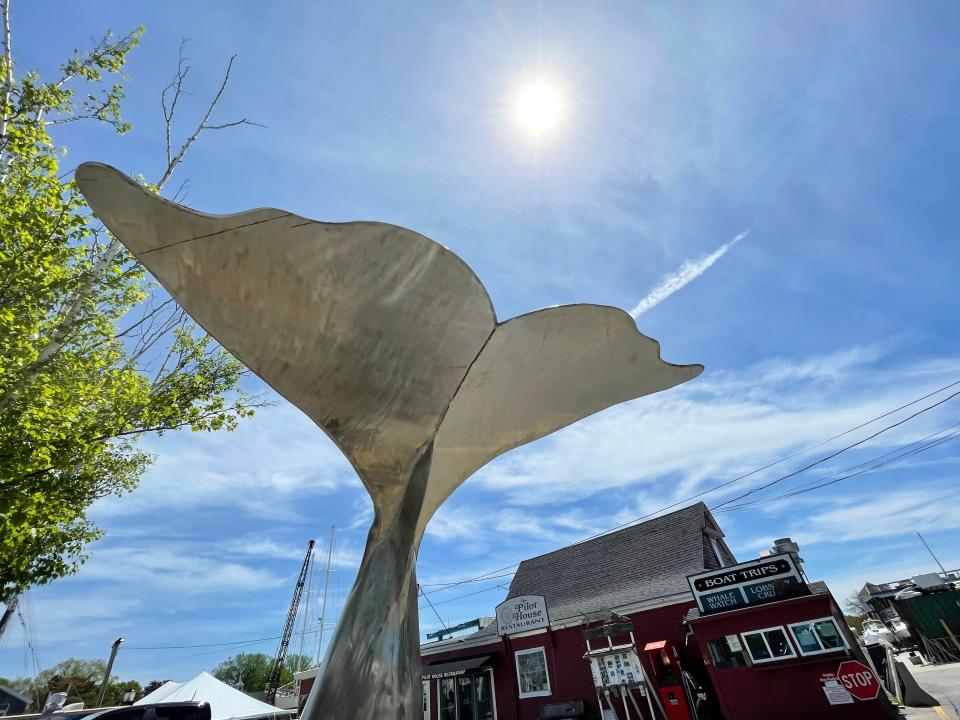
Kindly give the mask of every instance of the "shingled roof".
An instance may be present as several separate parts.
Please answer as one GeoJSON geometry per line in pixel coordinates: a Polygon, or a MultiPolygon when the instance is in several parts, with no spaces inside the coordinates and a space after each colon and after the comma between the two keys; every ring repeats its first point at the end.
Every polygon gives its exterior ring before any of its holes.
{"type": "MultiPolygon", "coordinates": [[[[622,611],[634,605],[680,602],[692,598],[686,575],[720,567],[704,535],[714,537],[725,556],[721,564],[734,564],[736,560],[722,539],[723,534],[706,505],[701,502],[636,525],[521,562],[511,583],[507,599],[521,595],[544,595],[552,624],[576,620],[584,615],[600,611],[622,611]]],[[[421,652],[438,652],[470,642],[493,640],[498,636],[496,622],[492,622],[475,633],[422,645],[421,652]]]]}
{"type": "Polygon", "coordinates": [[[690,594],[686,575],[718,567],[704,536],[705,531],[715,538],[725,554],[724,565],[735,561],[722,539],[722,532],[705,505],[697,503],[688,507],[606,535],[521,562],[510,586],[508,598],[528,594],[544,595],[552,623],[599,611],[622,609],[628,606],[690,594]]]}

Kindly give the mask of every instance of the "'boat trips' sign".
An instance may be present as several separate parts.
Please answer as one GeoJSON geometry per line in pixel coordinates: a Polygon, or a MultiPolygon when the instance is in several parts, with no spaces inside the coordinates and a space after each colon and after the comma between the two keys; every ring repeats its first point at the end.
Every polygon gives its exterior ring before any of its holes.
{"type": "Polygon", "coordinates": [[[545,597],[537,595],[524,595],[508,599],[496,607],[497,630],[500,636],[515,634],[550,626],[545,597]]]}
{"type": "Polygon", "coordinates": [[[756,560],[688,576],[690,586],[702,614],[709,614],[783,599],[807,592],[806,585],[797,568],[793,557],[787,553],[773,555],[756,560]]]}

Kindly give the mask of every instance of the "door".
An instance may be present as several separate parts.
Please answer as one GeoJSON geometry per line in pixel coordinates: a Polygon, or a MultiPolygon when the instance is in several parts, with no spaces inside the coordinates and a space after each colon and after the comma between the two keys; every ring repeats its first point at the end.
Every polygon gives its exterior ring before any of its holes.
{"type": "Polygon", "coordinates": [[[476,706],[474,692],[475,694],[475,687],[474,676],[469,675],[457,677],[457,716],[458,720],[476,720],[475,715],[475,710],[476,706]]]}
{"type": "Polygon", "coordinates": [[[475,677],[476,720],[495,720],[493,688],[492,683],[492,670],[487,671],[475,677]]]}
{"type": "MultiPolygon", "coordinates": [[[[444,678],[439,682],[438,701],[439,716],[440,720],[495,720],[495,701],[492,682],[492,671],[488,669],[477,674],[464,675],[457,678],[444,678]]],[[[429,720],[429,714],[425,714],[425,720],[429,720]]]]}

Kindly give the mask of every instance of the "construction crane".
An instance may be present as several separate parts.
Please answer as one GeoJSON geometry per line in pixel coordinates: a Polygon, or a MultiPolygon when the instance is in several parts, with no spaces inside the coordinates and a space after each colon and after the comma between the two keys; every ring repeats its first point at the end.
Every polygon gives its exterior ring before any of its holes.
{"type": "Polygon", "coordinates": [[[266,700],[270,705],[275,702],[277,691],[279,687],[282,671],[298,612],[300,601],[302,595],[315,541],[311,539],[308,543],[307,551],[303,563],[294,591],[285,625],[272,669],[266,685],[266,700]]]}

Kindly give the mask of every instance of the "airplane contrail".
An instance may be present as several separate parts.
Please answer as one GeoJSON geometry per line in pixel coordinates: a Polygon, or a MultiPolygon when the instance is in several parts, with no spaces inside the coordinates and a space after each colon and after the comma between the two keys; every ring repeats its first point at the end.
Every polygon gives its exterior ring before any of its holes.
{"type": "Polygon", "coordinates": [[[630,315],[635,318],[655,306],[699,277],[713,265],[737,243],[748,235],[750,231],[745,230],[713,252],[694,260],[685,260],[679,269],[675,272],[664,276],[656,286],[630,311],[630,315]]]}

